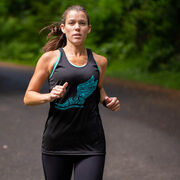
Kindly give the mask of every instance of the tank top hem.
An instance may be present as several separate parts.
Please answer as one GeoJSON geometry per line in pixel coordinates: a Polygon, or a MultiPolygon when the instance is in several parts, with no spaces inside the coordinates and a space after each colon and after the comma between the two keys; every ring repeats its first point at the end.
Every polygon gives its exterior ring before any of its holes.
{"type": "Polygon", "coordinates": [[[53,155],[105,155],[106,153],[107,152],[102,152],[94,151],[90,152],[92,151],[67,151],[69,152],[65,151],[47,151],[43,149],[41,149],[42,154],[53,155]]]}

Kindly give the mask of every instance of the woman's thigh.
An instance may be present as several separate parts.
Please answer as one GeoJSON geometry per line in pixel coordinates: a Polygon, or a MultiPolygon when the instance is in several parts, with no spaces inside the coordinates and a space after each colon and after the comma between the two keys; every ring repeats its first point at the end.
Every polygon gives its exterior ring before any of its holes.
{"type": "Polygon", "coordinates": [[[72,156],[60,156],[48,155],[42,154],[42,159],[43,167],[45,178],[47,180],[61,180],[59,179],[66,180],[70,180],[71,178],[73,166],[73,158],[70,157],[72,156]]]}
{"type": "Polygon", "coordinates": [[[102,180],[103,176],[105,160],[105,156],[103,155],[93,155],[91,156],[78,156],[78,157],[75,162],[74,169],[74,180],[102,180]]]}

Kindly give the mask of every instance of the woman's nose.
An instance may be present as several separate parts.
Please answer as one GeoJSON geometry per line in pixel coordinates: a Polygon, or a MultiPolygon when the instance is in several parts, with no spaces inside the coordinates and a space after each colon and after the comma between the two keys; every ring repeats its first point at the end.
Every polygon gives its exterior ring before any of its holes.
{"type": "Polygon", "coordinates": [[[75,25],[75,29],[79,29],[80,28],[79,23],[76,23],[75,25]]]}

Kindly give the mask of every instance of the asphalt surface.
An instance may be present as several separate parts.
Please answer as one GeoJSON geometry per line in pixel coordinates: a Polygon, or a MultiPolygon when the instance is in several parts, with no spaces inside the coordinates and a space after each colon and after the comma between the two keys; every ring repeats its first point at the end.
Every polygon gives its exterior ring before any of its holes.
{"type": "MultiPolygon", "coordinates": [[[[172,91],[133,84],[129,84],[122,81],[117,81],[106,79],[104,83],[104,87],[108,95],[118,97],[121,103],[121,110],[117,112],[113,112],[100,105],[100,112],[105,132],[107,149],[106,159],[104,173],[104,180],[180,180],[180,174],[180,93],[177,91],[172,91]]],[[[38,106],[28,107],[23,104],[23,97],[29,81],[33,72],[30,68],[23,68],[7,66],[1,64],[0,67],[0,180],[44,180],[44,176],[41,161],[41,139],[48,111],[49,104],[45,104],[38,106]]],[[[41,92],[47,92],[47,82],[41,92]]]]}

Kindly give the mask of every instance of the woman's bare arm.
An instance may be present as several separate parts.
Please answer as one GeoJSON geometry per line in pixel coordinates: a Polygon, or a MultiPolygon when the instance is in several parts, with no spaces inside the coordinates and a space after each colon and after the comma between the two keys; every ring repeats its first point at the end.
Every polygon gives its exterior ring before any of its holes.
{"type": "Polygon", "coordinates": [[[93,53],[93,55],[100,69],[100,75],[99,82],[98,86],[100,90],[100,102],[102,105],[104,100],[106,104],[106,107],[112,110],[113,111],[118,111],[120,108],[120,103],[118,99],[116,98],[118,97],[108,97],[108,96],[105,91],[103,87],[103,82],[104,78],[108,63],[107,59],[103,56],[98,55],[95,53],[93,53]]]}
{"type": "Polygon", "coordinates": [[[62,97],[62,96],[64,93],[67,86],[67,83],[62,86],[55,86],[51,92],[49,93],[40,93],[40,90],[45,82],[48,78],[50,74],[54,64],[58,56],[58,51],[54,52],[48,52],[43,54],[38,61],[33,75],[30,81],[24,97],[24,104],[27,105],[36,105],[41,104],[52,101],[57,98],[62,97]]]}
{"type": "Polygon", "coordinates": [[[101,104],[107,95],[103,87],[103,82],[106,70],[108,63],[107,59],[105,57],[98,55],[94,53],[95,54],[93,54],[96,61],[98,65],[100,70],[100,74],[98,86],[100,91],[100,102],[101,104]]]}

